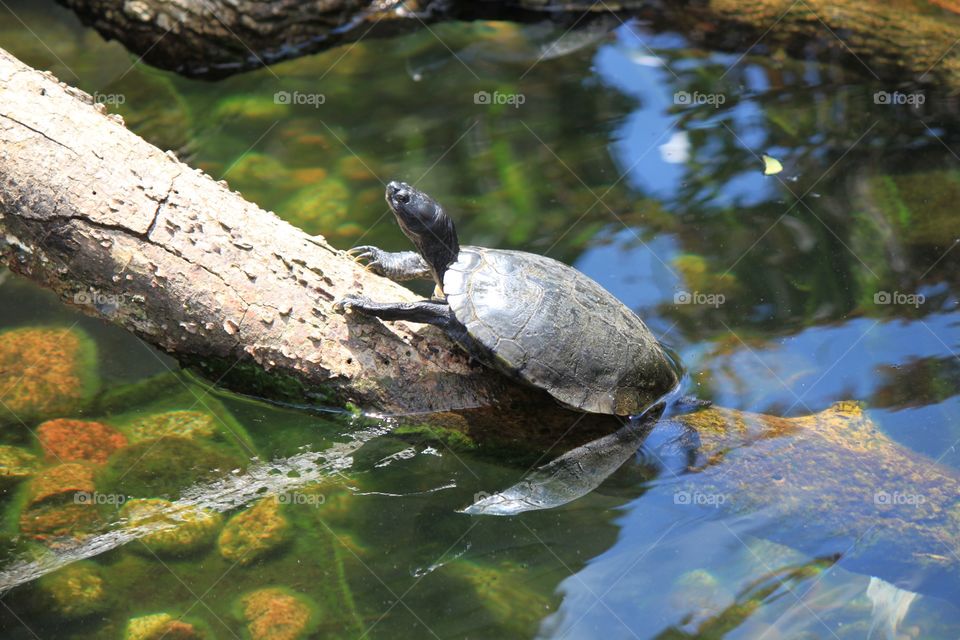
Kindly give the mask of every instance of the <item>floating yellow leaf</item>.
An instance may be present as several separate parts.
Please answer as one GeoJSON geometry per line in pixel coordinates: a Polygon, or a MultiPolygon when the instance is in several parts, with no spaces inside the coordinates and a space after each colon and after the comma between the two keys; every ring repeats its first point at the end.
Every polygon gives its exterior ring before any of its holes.
{"type": "Polygon", "coordinates": [[[783,167],[780,161],[768,155],[764,154],[762,157],[764,164],[764,175],[775,175],[783,171],[783,167]]]}

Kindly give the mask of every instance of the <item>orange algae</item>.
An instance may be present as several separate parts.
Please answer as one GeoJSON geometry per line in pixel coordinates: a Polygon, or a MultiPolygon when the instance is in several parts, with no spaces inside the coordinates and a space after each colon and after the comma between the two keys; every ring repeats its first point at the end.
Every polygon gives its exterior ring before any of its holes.
{"type": "Polygon", "coordinates": [[[44,452],[47,458],[61,462],[85,461],[97,464],[103,464],[114,451],[127,445],[127,438],[114,429],[104,424],[97,422],[66,419],[58,419],[45,422],[38,427],[37,434],[44,452]]]}
{"type": "Polygon", "coordinates": [[[0,409],[0,418],[8,421],[23,422],[75,412],[96,388],[96,378],[92,371],[95,360],[95,349],[91,340],[78,330],[63,328],[22,328],[3,332],[0,336],[0,398],[4,402],[0,409]]]}

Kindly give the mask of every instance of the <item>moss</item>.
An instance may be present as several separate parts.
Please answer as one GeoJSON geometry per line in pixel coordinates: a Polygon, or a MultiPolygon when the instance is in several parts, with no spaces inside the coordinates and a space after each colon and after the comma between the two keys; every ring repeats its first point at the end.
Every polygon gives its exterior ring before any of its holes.
{"type": "Polygon", "coordinates": [[[219,121],[239,119],[248,120],[265,120],[273,122],[282,118],[289,112],[289,105],[275,100],[273,96],[233,95],[220,101],[214,108],[213,117],[219,121]]]}
{"type": "Polygon", "coordinates": [[[464,432],[453,429],[428,425],[403,425],[395,429],[393,434],[409,442],[420,443],[436,442],[453,451],[466,451],[473,450],[478,447],[477,443],[464,432]]]}
{"type": "Polygon", "coordinates": [[[181,435],[208,441],[227,453],[243,458],[256,457],[255,445],[246,430],[220,400],[224,392],[207,384],[192,374],[182,371],[173,376],[174,386],[167,377],[157,378],[159,388],[151,394],[149,387],[141,389],[138,384],[130,385],[129,393],[121,393],[115,396],[117,402],[111,402],[112,409],[103,420],[114,426],[132,441],[143,440],[152,430],[154,434],[181,431],[181,435]],[[137,400],[128,404],[119,402],[125,399],[137,400]]]}
{"type": "Polygon", "coordinates": [[[51,327],[47,328],[21,328],[0,333],[0,387],[4,394],[3,404],[0,408],[0,423],[28,423],[46,418],[73,414],[86,406],[99,387],[96,348],[92,340],[79,330],[51,327]]]}
{"type": "Polygon", "coordinates": [[[246,363],[237,363],[231,360],[216,358],[190,358],[182,361],[183,365],[189,367],[205,379],[216,380],[218,385],[245,394],[263,398],[300,405],[310,405],[326,407],[337,406],[338,402],[335,396],[321,388],[308,388],[298,379],[292,376],[268,372],[261,367],[246,363]]]}
{"type": "Polygon", "coordinates": [[[62,539],[76,539],[101,529],[105,523],[91,497],[95,494],[94,467],[78,463],[68,463],[52,467],[41,472],[25,485],[17,501],[20,507],[16,522],[21,534],[31,539],[49,544],[55,544],[62,539]]]}
{"type": "Polygon", "coordinates": [[[289,540],[291,532],[290,523],[282,512],[280,502],[274,497],[268,497],[261,500],[231,518],[222,531],[218,539],[218,549],[225,559],[245,565],[249,564],[280,547],[289,540]]]}
{"type": "Polygon", "coordinates": [[[9,488],[18,482],[28,478],[38,471],[40,463],[37,457],[29,451],[20,447],[5,445],[0,445],[0,490],[9,488]]]}
{"type": "Polygon", "coordinates": [[[105,611],[110,603],[107,592],[107,586],[98,566],[90,562],[78,562],[63,568],[52,574],[45,576],[39,580],[38,587],[51,612],[55,615],[67,618],[80,618],[105,611]]]}
{"type": "Polygon", "coordinates": [[[312,601],[304,596],[280,587],[270,587],[255,591],[243,596],[238,603],[238,617],[247,622],[247,631],[251,640],[295,640],[307,637],[318,623],[316,608],[312,601]]]}
{"type": "Polygon", "coordinates": [[[135,421],[125,427],[125,431],[133,442],[168,437],[175,437],[189,440],[200,439],[211,439],[216,435],[217,426],[215,417],[207,412],[188,410],[178,410],[150,415],[135,421]]]}
{"type": "Polygon", "coordinates": [[[91,409],[93,415],[105,415],[118,414],[128,410],[132,407],[147,407],[161,398],[175,396],[184,392],[184,383],[182,377],[176,373],[167,372],[128,384],[116,386],[106,390],[99,396],[91,409]]]}
{"type": "Polygon", "coordinates": [[[205,626],[199,623],[177,618],[167,613],[158,613],[133,618],[128,621],[124,634],[124,640],[200,640],[213,637],[205,626]]]}
{"type": "Polygon", "coordinates": [[[210,481],[234,469],[245,469],[247,460],[222,446],[174,437],[166,437],[157,439],[141,441],[115,453],[97,476],[97,488],[104,492],[139,498],[163,497],[174,498],[180,495],[182,490],[195,484],[210,481]]]}
{"type": "Polygon", "coordinates": [[[322,233],[330,239],[342,235],[339,226],[353,222],[349,216],[350,191],[342,180],[331,178],[321,182],[309,185],[296,191],[283,208],[286,218],[309,233],[322,233]]]}
{"type": "Polygon", "coordinates": [[[119,512],[127,527],[143,527],[151,531],[139,538],[143,545],[134,545],[133,549],[153,552],[159,555],[176,556],[190,554],[208,546],[213,542],[222,524],[222,516],[218,513],[194,507],[182,506],[160,499],[141,499],[128,501],[119,512]]]}

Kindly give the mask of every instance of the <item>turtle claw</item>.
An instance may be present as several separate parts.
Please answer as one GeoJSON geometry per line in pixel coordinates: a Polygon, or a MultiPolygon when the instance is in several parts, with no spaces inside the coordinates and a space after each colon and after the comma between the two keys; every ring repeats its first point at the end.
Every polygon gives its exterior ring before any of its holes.
{"type": "Polygon", "coordinates": [[[378,275],[383,275],[380,261],[383,251],[377,247],[366,245],[351,248],[346,253],[354,262],[362,266],[365,271],[378,275]]]}
{"type": "Polygon", "coordinates": [[[355,307],[362,307],[370,301],[366,297],[355,295],[348,295],[333,303],[333,308],[334,312],[343,314],[355,307]]]}

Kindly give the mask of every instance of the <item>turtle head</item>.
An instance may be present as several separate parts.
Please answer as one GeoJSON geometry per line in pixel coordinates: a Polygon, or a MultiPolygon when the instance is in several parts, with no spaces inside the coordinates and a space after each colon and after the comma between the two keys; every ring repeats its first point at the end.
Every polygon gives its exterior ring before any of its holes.
{"type": "Polygon", "coordinates": [[[406,183],[393,181],[386,186],[386,199],[403,232],[416,246],[420,254],[431,267],[438,285],[442,287],[443,274],[452,262],[456,261],[460,249],[454,223],[438,203],[429,196],[406,183]]]}

